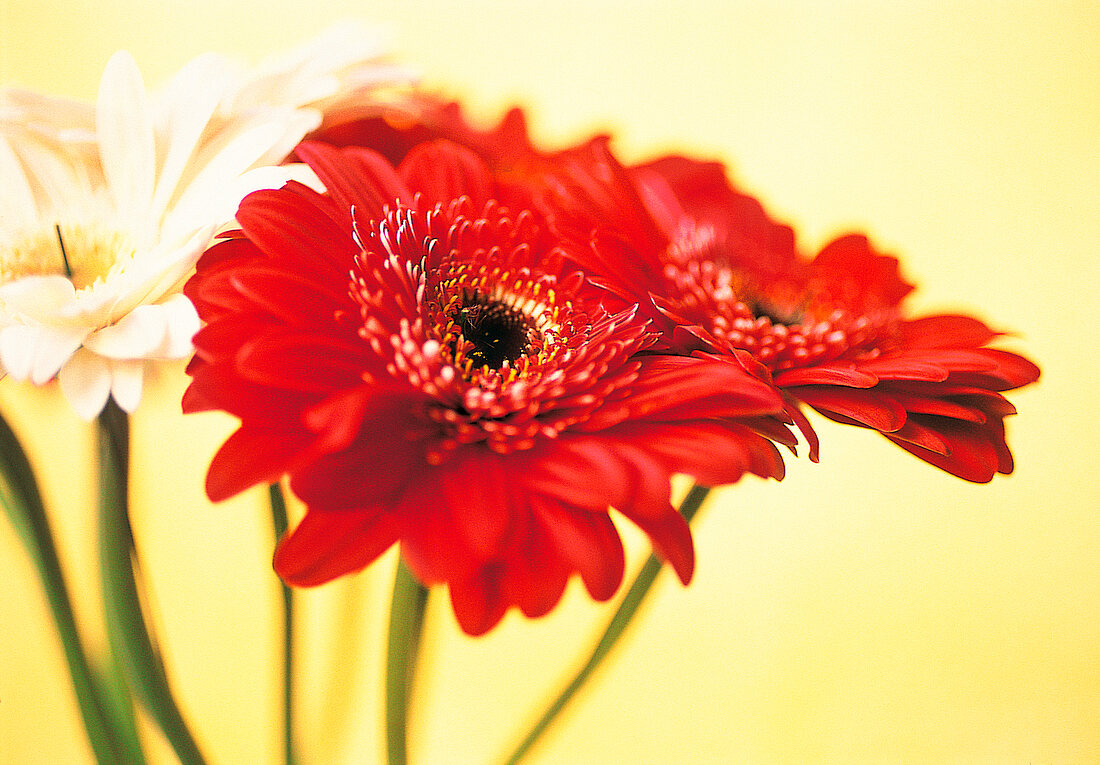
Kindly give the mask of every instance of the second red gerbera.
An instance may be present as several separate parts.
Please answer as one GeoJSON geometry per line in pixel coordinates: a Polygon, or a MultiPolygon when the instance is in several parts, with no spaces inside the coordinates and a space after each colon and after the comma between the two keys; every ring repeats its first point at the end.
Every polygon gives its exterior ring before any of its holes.
{"type": "Polygon", "coordinates": [[[671,157],[632,169],[623,168],[599,139],[583,151],[562,158],[562,169],[551,181],[555,228],[571,243],[570,254],[605,289],[609,306],[639,303],[641,312],[662,330],[659,347],[670,352],[735,358],[760,379],[774,384],[787,397],[788,411],[810,442],[811,457],[816,459],[817,437],[799,407],[804,403],[833,420],[876,430],[919,458],[964,479],[981,483],[1014,469],[1002,421],[1016,410],[1000,393],[1034,382],[1040,370],[1022,356],[986,346],[999,335],[975,318],[955,314],[908,319],[901,302],[913,288],[899,276],[897,259],[876,253],[863,235],[840,237],[807,261],[798,254],[791,229],[771,220],[756,200],[731,188],[721,165],[671,157]]]}

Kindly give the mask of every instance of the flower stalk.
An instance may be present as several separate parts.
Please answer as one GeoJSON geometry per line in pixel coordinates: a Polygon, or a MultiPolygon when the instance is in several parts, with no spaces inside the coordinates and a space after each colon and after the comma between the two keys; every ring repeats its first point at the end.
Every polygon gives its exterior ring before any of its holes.
{"type": "MultiPolygon", "coordinates": [[[[283,602],[283,695],[284,699],[283,726],[284,761],[286,765],[295,765],[296,761],[293,731],[293,711],[294,687],[293,666],[294,650],[293,627],[294,622],[293,597],[291,588],[280,580],[283,602]]],[[[277,542],[285,535],[288,527],[288,518],[285,500],[280,484],[274,483],[269,486],[269,494],[275,538],[277,542]]]]}
{"type": "Polygon", "coordinates": [[[0,416],[0,500],[38,572],[65,656],[81,716],[93,753],[99,762],[144,763],[131,711],[128,716],[118,715],[119,704],[112,704],[108,697],[126,694],[125,685],[120,685],[113,694],[106,686],[111,678],[99,676],[89,662],[77,628],[68,592],[36,479],[22,446],[6,421],[0,416]]]}
{"type": "Polygon", "coordinates": [[[385,688],[386,696],[386,723],[387,765],[405,765],[407,761],[407,735],[409,704],[429,591],[417,581],[403,560],[399,560],[396,572],[389,622],[385,688]]]}
{"type": "MultiPolygon", "coordinates": [[[[635,578],[619,606],[590,652],[588,659],[552,701],[528,733],[505,761],[506,765],[515,765],[521,761],[549,728],[561,712],[606,658],[629,626],[651,589],[662,566],[661,562],[655,555],[651,555],[635,578]]],[[[690,524],[710,491],[709,487],[694,485],[680,505],[679,511],[690,524]]]]}
{"type": "Polygon", "coordinates": [[[180,712],[171,693],[162,660],[154,644],[140,605],[134,542],[129,519],[128,496],[129,456],[129,418],[112,400],[97,419],[99,450],[99,528],[100,572],[109,643],[132,690],[163,733],[183,765],[204,765],[205,761],[180,712]]]}

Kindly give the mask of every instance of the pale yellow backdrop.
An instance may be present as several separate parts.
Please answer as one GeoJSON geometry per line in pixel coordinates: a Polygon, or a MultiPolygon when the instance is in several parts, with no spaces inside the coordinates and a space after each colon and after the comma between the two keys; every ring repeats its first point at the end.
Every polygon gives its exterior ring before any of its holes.
{"type": "MultiPolygon", "coordinates": [[[[154,85],[197,53],[212,49],[255,60],[348,17],[388,23],[397,53],[434,85],[465,98],[485,117],[516,101],[529,106],[538,138],[557,143],[609,127],[630,159],[675,148],[719,157],[811,246],[854,226],[902,257],[922,310],[974,308],[1043,365],[1043,381],[1013,397],[1021,412],[1008,426],[1019,470],[986,486],[968,485],[916,461],[877,436],[821,421],[822,464],[793,461],[783,484],[748,481],[719,493],[697,525],[698,571],[687,590],[665,577],[636,631],[531,760],[535,763],[1100,763],[1100,555],[1097,321],[1100,231],[1100,5],[1095,2],[562,2],[138,1],[0,0],[0,81],[90,99],[109,53],[128,47],[154,85]]],[[[213,507],[200,494],[205,464],[232,424],[226,417],[178,415],[183,373],[167,368],[135,416],[135,524],[172,680],[213,764],[277,762],[276,589],[268,567],[272,541],[258,494],[213,507]]],[[[417,763],[492,763],[607,612],[574,589],[550,618],[532,622],[511,616],[486,639],[463,638],[441,599],[431,608],[426,671],[417,690],[412,755],[417,763]]],[[[305,594],[300,734],[310,763],[375,762],[381,757],[378,656],[392,556],[363,575],[305,594]]],[[[30,565],[6,521],[0,523],[0,762],[16,765],[89,762],[60,652],[30,565]]],[[[3,380],[0,404],[35,451],[86,627],[101,645],[93,582],[89,434],[51,390],[34,393],[3,380]]],[[[154,762],[173,762],[163,743],[149,734],[154,762]]]]}

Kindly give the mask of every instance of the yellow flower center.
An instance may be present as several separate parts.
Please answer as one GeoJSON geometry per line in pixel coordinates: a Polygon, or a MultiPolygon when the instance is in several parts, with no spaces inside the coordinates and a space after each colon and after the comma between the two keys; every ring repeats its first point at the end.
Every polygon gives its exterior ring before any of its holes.
{"type": "Polygon", "coordinates": [[[135,248],[128,234],[100,226],[62,223],[48,228],[38,229],[17,239],[11,246],[0,248],[0,285],[23,277],[38,275],[62,275],[68,277],[78,290],[91,285],[108,274],[115,265],[133,256],[135,248]]]}

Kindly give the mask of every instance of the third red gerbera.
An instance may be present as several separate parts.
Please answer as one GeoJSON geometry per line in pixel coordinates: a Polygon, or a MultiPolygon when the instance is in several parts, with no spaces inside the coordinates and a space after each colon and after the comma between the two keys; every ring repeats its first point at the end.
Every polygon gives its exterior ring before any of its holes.
{"type": "Polygon", "coordinates": [[[610,598],[623,578],[623,549],[608,510],[612,506],[642,529],[685,583],[692,575],[693,555],[689,526],[668,502],[670,475],[685,472],[707,486],[733,481],[746,471],[779,478],[783,462],[769,439],[788,440],[789,434],[771,416],[784,408],[776,391],[727,361],[647,353],[656,337],[631,305],[610,311],[584,297],[584,278],[543,242],[538,215],[501,206],[490,169],[471,151],[444,141],[416,146],[396,169],[375,151],[304,143],[298,150],[329,190],[325,196],[298,184],[249,195],[239,209],[240,233],[208,250],[186,290],[207,325],[197,336],[186,409],[220,408],[240,418],[241,426],[219,451],[208,473],[208,493],[216,500],[289,472],[291,489],[307,504],[307,515],[276,550],[275,570],[292,585],[315,585],[363,567],[396,542],[413,573],[425,584],[447,583],[459,624],[471,635],[489,630],[512,605],[535,617],[550,610],[575,572],[596,600],[610,598]]]}
{"type": "Polygon", "coordinates": [[[563,159],[564,170],[553,182],[557,229],[573,242],[572,257],[598,279],[611,306],[640,302],[643,313],[662,329],[661,348],[684,354],[713,354],[737,359],[760,378],[782,389],[816,459],[817,437],[798,408],[802,402],[835,421],[874,429],[921,459],[964,479],[981,483],[1014,468],[1005,439],[1003,418],[1016,410],[1000,393],[1036,381],[1040,370],[1022,356],[986,346],[1000,334],[973,317],[957,315],[908,318],[902,300],[913,288],[899,276],[897,259],[876,253],[863,235],[837,238],[810,261],[798,256],[792,230],[771,220],[756,200],[731,188],[721,165],[671,157],[628,170],[619,164],[599,139],[584,152],[563,159]]]}

